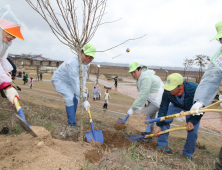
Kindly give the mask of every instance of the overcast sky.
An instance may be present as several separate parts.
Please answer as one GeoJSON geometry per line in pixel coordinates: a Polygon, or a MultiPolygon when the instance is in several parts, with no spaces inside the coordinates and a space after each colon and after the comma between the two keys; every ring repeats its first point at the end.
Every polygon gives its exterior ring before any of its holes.
{"type": "MultiPolygon", "coordinates": [[[[182,66],[184,56],[192,59],[195,55],[202,54],[212,56],[220,46],[218,40],[210,41],[216,34],[215,24],[222,20],[222,14],[221,10],[222,4],[222,0],[108,0],[107,13],[104,17],[102,22],[106,22],[122,18],[122,20],[111,24],[101,25],[97,31],[94,37],[90,42],[96,47],[98,51],[104,50],[123,42],[123,41],[141,36],[147,33],[147,36],[137,40],[128,42],[110,51],[102,53],[97,53],[94,61],[103,62],[128,63],[135,61],[145,65],[170,66],[182,66]],[[127,48],[131,49],[129,53],[125,52],[127,48]],[[111,58],[120,55],[120,56],[114,59],[111,58]]],[[[59,60],[65,60],[73,56],[72,52],[56,38],[47,24],[24,0],[0,0],[0,7],[9,4],[16,17],[20,21],[23,26],[22,33],[26,41],[15,39],[8,53],[19,54],[26,54],[30,53],[35,54],[43,54],[43,57],[59,60]]],[[[51,0],[51,2],[56,0],[51,0]]]]}

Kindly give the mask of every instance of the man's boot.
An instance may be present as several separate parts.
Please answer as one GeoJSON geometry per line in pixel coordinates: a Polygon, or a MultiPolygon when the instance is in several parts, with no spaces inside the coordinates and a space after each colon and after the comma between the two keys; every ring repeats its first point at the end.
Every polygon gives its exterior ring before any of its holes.
{"type": "Polygon", "coordinates": [[[215,165],[216,170],[222,170],[222,147],[221,147],[219,155],[219,162],[216,162],[215,165]]]}

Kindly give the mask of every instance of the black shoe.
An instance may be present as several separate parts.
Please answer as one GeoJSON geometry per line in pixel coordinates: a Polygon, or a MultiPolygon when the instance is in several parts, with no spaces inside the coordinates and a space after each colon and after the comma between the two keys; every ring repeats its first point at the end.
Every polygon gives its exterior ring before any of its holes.
{"type": "Polygon", "coordinates": [[[9,130],[8,127],[3,127],[3,128],[0,132],[0,134],[8,134],[9,130]]]}
{"type": "Polygon", "coordinates": [[[71,127],[76,128],[81,127],[75,123],[68,123],[68,126],[71,127]]]}

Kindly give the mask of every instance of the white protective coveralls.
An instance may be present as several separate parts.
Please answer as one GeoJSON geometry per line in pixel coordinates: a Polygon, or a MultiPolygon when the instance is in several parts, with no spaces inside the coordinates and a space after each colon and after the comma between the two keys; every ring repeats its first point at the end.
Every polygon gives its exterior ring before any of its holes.
{"type": "Polygon", "coordinates": [[[8,54],[7,50],[8,48],[12,43],[11,41],[7,43],[2,41],[2,37],[3,29],[1,28],[5,28],[4,29],[12,27],[17,24],[18,25],[19,25],[18,21],[16,19],[13,14],[10,10],[10,6],[4,6],[0,11],[0,86],[0,90],[5,88],[6,86],[10,85],[11,79],[6,73],[12,71],[13,69],[13,68],[9,62],[8,62],[7,58],[8,54]],[[1,21],[6,20],[12,22],[11,25],[7,23],[7,24],[1,21]]]}
{"type": "MultiPolygon", "coordinates": [[[[79,67],[78,58],[77,56],[69,59],[63,62],[56,71],[55,71],[51,80],[54,87],[59,94],[65,99],[66,103],[66,110],[69,124],[76,123],[76,121],[75,116],[78,103],[78,101],[80,98],[80,91],[79,72],[79,67]]],[[[85,88],[87,72],[89,65],[84,65],[86,64],[82,63],[82,67],[83,73],[82,71],[83,77],[83,88],[85,88]]]]}
{"type": "Polygon", "coordinates": [[[136,99],[131,107],[131,109],[139,114],[141,114],[142,110],[144,107],[147,100],[159,108],[162,98],[162,96],[164,89],[162,88],[164,84],[163,83],[161,79],[157,76],[155,75],[155,71],[151,70],[149,70],[145,65],[144,67],[143,65],[141,74],[137,81],[137,89],[139,93],[138,97],[136,99]]]}
{"type": "Polygon", "coordinates": [[[205,106],[207,106],[211,104],[217,93],[220,86],[220,83],[222,79],[222,67],[220,70],[220,66],[222,66],[222,64],[220,57],[222,57],[222,48],[221,46],[211,59],[211,61],[201,80],[201,81],[196,90],[194,98],[194,101],[202,103],[205,106]],[[217,63],[219,64],[214,64],[213,62],[217,63]],[[219,57],[219,58],[217,61],[216,59],[219,57]]]}

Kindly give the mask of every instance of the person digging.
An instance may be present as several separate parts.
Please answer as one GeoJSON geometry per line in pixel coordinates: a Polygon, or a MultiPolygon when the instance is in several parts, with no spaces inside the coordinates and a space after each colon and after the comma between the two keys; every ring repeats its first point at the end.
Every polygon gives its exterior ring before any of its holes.
{"type": "MultiPolygon", "coordinates": [[[[194,95],[198,84],[193,82],[185,81],[184,80],[181,74],[177,73],[173,73],[167,77],[167,81],[163,87],[164,88],[164,92],[162,97],[162,101],[159,109],[158,116],[159,117],[180,113],[182,111],[189,111],[191,108],[193,104],[194,95]]],[[[183,156],[189,159],[191,159],[191,155],[195,152],[195,147],[198,134],[198,130],[200,122],[202,115],[190,115],[186,116],[187,137],[186,142],[182,151],[183,152],[183,156]]],[[[168,146],[168,139],[169,133],[164,134],[160,135],[158,133],[162,131],[170,129],[170,125],[173,121],[173,119],[163,121],[159,122],[156,123],[157,126],[153,133],[155,137],[158,137],[158,142],[157,140],[158,147],[156,147],[157,150],[161,150],[167,152],[171,151],[170,150],[168,146]]]]}
{"type": "MultiPolygon", "coordinates": [[[[194,99],[194,103],[191,109],[194,110],[198,110],[203,107],[205,107],[211,104],[213,100],[217,93],[218,89],[219,89],[222,78],[222,64],[221,60],[222,54],[222,47],[221,45],[220,47],[216,52],[211,59],[210,63],[202,78],[200,83],[195,93],[194,99]]],[[[219,41],[220,45],[222,44],[222,20],[215,25],[217,31],[217,35],[211,40],[213,40],[217,39],[219,41]]],[[[222,170],[222,146],[219,153],[219,162],[215,162],[215,168],[218,170],[222,170]]],[[[219,97],[220,101],[221,99],[221,94],[219,97]]],[[[222,108],[222,104],[220,104],[221,106],[222,108]]]]}
{"type": "Polygon", "coordinates": [[[107,109],[108,105],[108,99],[111,99],[110,94],[109,96],[108,90],[106,90],[103,96],[104,103],[103,108],[107,109]]]}
{"type": "MultiPolygon", "coordinates": [[[[8,55],[7,49],[11,46],[12,42],[15,38],[20,38],[18,39],[24,40],[24,39],[20,31],[20,24],[15,17],[15,16],[11,10],[9,5],[5,5],[0,11],[0,89],[2,96],[2,97],[6,97],[13,105],[15,96],[18,100],[20,100],[19,95],[15,89],[11,84],[12,78],[11,80],[11,76],[7,73],[13,70],[12,66],[7,59],[8,55]]],[[[25,116],[23,115],[22,119],[25,119],[25,116]]]]}
{"type": "MultiPolygon", "coordinates": [[[[52,83],[57,92],[64,98],[66,102],[65,106],[68,120],[68,126],[76,128],[80,126],[76,124],[76,118],[75,118],[78,101],[80,98],[80,92],[79,71],[79,66],[78,57],[73,57],[63,62],[59,67],[54,73],[51,80],[52,83]]],[[[83,87],[85,88],[87,72],[89,65],[88,65],[95,57],[95,53],[96,49],[93,45],[89,44],[85,44],[87,45],[84,45],[81,52],[81,56],[82,64],[81,64],[83,71],[83,87]]],[[[84,102],[84,107],[86,111],[88,106],[89,108],[90,106],[89,102],[86,100],[84,102]]],[[[83,97],[84,95],[87,99],[86,93],[83,92],[83,97]]]]}
{"type": "MultiPolygon", "coordinates": [[[[134,102],[133,104],[127,112],[130,116],[133,116],[133,112],[135,112],[139,114],[141,114],[147,100],[151,103],[149,105],[143,112],[143,113],[147,113],[150,119],[151,119],[155,118],[160,106],[161,101],[163,92],[164,91],[162,87],[163,86],[163,82],[161,81],[160,77],[157,76],[153,70],[149,70],[146,66],[141,67],[139,63],[137,62],[132,62],[129,66],[129,71],[134,79],[136,80],[137,88],[139,94],[137,98],[134,102]]],[[[154,129],[154,125],[151,125],[151,131],[149,132],[141,132],[142,137],[143,136],[152,133],[154,129]]],[[[143,139],[143,142],[148,143],[146,142],[150,142],[154,139],[152,138],[146,138],[148,139],[143,139]]]]}

